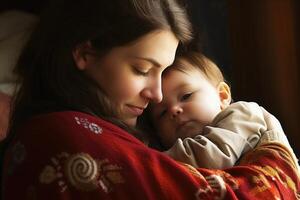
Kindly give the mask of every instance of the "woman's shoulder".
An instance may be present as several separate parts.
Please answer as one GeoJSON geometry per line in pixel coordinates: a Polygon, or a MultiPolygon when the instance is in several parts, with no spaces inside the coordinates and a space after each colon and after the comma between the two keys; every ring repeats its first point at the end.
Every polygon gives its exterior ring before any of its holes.
{"type": "Polygon", "coordinates": [[[98,121],[98,123],[108,124],[109,123],[97,117],[87,113],[76,111],[59,111],[57,112],[52,112],[35,115],[26,120],[23,124],[23,127],[32,127],[30,126],[36,127],[41,125],[45,126],[49,126],[57,128],[71,126],[77,124],[82,124],[87,125],[89,121],[98,121]]]}
{"type": "Polygon", "coordinates": [[[26,120],[18,126],[16,135],[27,138],[32,139],[32,137],[38,139],[42,138],[61,137],[66,136],[72,133],[74,137],[79,134],[74,134],[74,131],[81,132],[85,130],[84,127],[89,128],[91,125],[90,120],[96,117],[81,112],[67,111],[62,111],[60,112],[55,112],[39,114],[31,117],[26,120]]]}
{"type": "Polygon", "coordinates": [[[113,124],[100,118],[90,114],[76,111],[62,111],[60,112],[55,112],[37,115],[28,120],[21,125],[17,131],[18,139],[26,143],[39,146],[52,144],[64,149],[64,146],[69,146],[78,149],[85,148],[83,144],[90,147],[90,143],[100,143],[104,146],[110,140],[114,140],[122,142],[127,141],[135,143],[142,143],[124,130],[113,124]]]}
{"type": "Polygon", "coordinates": [[[103,129],[112,132],[126,132],[120,128],[116,125],[112,123],[94,115],[88,113],[76,111],[60,111],[58,112],[54,112],[36,115],[27,120],[22,124],[21,129],[29,129],[33,128],[34,130],[41,129],[46,131],[47,128],[57,131],[66,131],[70,130],[70,131],[75,129],[79,131],[80,130],[92,131],[96,134],[102,133],[103,129]]]}

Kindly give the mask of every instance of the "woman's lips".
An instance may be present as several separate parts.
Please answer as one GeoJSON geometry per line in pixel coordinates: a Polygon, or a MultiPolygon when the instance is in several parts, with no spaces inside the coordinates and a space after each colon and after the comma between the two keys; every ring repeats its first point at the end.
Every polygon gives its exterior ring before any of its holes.
{"type": "Polygon", "coordinates": [[[131,105],[127,105],[129,109],[130,113],[131,113],[136,116],[138,116],[142,114],[144,110],[144,107],[140,107],[131,105]]]}

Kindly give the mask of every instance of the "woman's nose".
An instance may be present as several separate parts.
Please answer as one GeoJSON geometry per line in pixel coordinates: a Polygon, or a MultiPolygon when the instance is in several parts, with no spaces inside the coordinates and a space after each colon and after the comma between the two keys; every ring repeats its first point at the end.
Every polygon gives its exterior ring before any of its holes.
{"type": "Polygon", "coordinates": [[[179,105],[175,105],[171,107],[170,110],[170,114],[172,118],[175,118],[183,112],[182,106],[181,108],[179,105]]]}
{"type": "Polygon", "coordinates": [[[161,90],[156,90],[146,89],[148,90],[144,90],[142,93],[142,95],[143,97],[148,99],[154,103],[158,103],[161,102],[163,97],[162,94],[161,90]]]}
{"type": "Polygon", "coordinates": [[[153,95],[152,100],[154,103],[158,103],[162,101],[163,96],[162,93],[161,88],[158,89],[157,88],[154,92],[153,90],[153,95]]]}
{"type": "Polygon", "coordinates": [[[152,102],[157,103],[161,102],[163,97],[162,93],[161,82],[162,81],[158,81],[150,87],[144,89],[142,93],[142,95],[146,98],[151,100],[152,102]]]}

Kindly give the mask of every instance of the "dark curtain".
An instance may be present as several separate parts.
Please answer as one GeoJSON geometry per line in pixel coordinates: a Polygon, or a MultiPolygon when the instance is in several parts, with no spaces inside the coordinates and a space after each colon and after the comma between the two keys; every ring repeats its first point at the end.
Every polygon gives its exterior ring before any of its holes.
{"type": "Polygon", "coordinates": [[[279,119],[287,135],[289,140],[297,155],[300,156],[300,123],[299,118],[300,108],[300,94],[299,81],[300,59],[300,13],[299,0],[258,0],[254,1],[218,0],[189,0],[189,7],[191,12],[192,20],[196,28],[200,33],[203,52],[215,61],[221,69],[225,72],[225,76],[230,83],[234,100],[255,101],[264,107],[279,119]]]}
{"type": "Polygon", "coordinates": [[[240,100],[255,101],[259,103],[276,116],[280,120],[292,146],[299,158],[300,152],[300,105],[299,71],[300,67],[300,12],[298,0],[274,0],[242,1],[228,0],[229,14],[229,28],[232,57],[232,87],[235,98],[240,100]]]}

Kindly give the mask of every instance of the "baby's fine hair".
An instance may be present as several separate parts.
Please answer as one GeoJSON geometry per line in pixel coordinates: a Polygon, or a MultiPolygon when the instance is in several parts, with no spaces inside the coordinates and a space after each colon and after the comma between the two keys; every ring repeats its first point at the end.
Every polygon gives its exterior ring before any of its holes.
{"type": "Polygon", "coordinates": [[[210,83],[216,86],[221,82],[225,81],[224,77],[219,67],[211,60],[201,53],[200,52],[192,51],[188,51],[183,54],[178,56],[170,67],[165,70],[164,74],[168,73],[168,71],[173,70],[186,71],[191,69],[195,69],[200,70],[210,83]]]}

